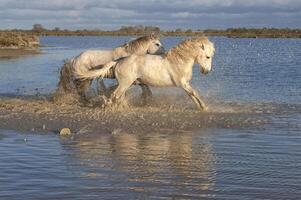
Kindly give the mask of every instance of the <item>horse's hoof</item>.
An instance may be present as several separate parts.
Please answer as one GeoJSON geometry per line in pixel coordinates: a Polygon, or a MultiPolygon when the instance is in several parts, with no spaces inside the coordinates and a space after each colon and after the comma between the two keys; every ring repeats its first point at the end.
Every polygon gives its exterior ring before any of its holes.
{"type": "Polygon", "coordinates": [[[204,111],[205,112],[209,110],[210,109],[206,106],[201,106],[203,107],[199,107],[201,111],[204,111]]]}
{"type": "Polygon", "coordinates": [[[204,111],[208,111],[210,109],[206,106],[204,106],[202,110],[204,111]]]}

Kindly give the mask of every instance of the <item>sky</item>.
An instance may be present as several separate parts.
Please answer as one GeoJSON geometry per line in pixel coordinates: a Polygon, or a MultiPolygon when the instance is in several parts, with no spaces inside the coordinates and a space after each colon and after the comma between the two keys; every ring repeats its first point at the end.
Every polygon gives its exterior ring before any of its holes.
{"type": "Polygon", "coordinates": [[[0,29],[11,29],[16,28],[31,29],[33,24],[41,24],[46,28],[51,29],[55,27],[71,29],[92,29],[115,30],[122,26],[132,26],[136,25],[157,26],[165,30],[169,30],[178,28],[187,29],[223,29],[233,27],[252,27],[301,28],[301,0],[159,0],[65,0],[0,0],[0,29]]]}

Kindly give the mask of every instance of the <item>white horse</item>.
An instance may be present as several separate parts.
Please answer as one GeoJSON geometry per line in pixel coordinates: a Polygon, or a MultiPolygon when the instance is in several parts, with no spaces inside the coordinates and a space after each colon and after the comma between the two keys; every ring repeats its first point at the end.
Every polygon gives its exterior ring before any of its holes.
{"type": "MultiPolygon", "coordinates": [[[[65,62],[60,72],[60,79],[57,91],[65,93],[71,93],[76,90],[80,96],[85,97],[86,91],[91,84],[93,79],[98,77],[92,76],[91,75],[92,72],[96,72],[102,68],[106,63],[110,64],[110,62],[134,54],[140,55],[147,54],[161,54],[165,51],[158,37],[153,35],[140,37],[112,50],[90,50],[83,52],[79,55],[73,58],[69,61],[65,62]],[[79,78],[81,74],[90,75],[84,79],[79,78]]],[[[142,90],[147,95],[151,94],[149,88],[145,85],[141,84],[142,90]]],[[[101,86],[104,91],[105,87],[101,79],[101,86]]],[[[107,78],[114,78],[113,73],[112,76],[107,76],[107,78]]]]}
{"type": "MultiPolygon", "coordinates": [[[[116,78],[118,82],[118,86],[111,96],[111,101],[116,101],[121,99],[124,95],[127,89],[136,81],[150,86],[161,87],[168,87],[173,86],[178,87],[182,87],[197,105],[200,109],[205,110],[207,109],[206,105],[201,99],[198,94],[191,86],[189,82],[192,78],[192,70],[195,63],[200,65],[200,69],[203,74],[207,74],[211,71],[212,63],[212,59],[214,55],[214,44],[205,37],[200,37],[202,38],[187,39],[171,49],[162,56],[158,55],[132,55],[123,59],[116,64],[114,68],[116,78]]],[[[98,74],[104,76],[109,71],[102,73],[104,74],[98,74]]],[[[83,75],[81,78],[85,78],[83,75]]]]}

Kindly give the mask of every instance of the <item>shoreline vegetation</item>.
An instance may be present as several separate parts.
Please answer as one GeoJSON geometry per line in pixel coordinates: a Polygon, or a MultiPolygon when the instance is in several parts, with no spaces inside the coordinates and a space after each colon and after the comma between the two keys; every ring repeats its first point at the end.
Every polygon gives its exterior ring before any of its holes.
{"type": "Polygon", "coordinates": [[[202,35],[211,36],[219,36],[231,38],[301,38],[301,29],[293,29],[285,28],[281,29],[273,28],[231,28],[222,30],[212,29],[200,30],[184,29],[166,30],[162,30],[158,27],[150,26],[124,26],[117,30],[106,31],[97,29],[93,30],[81,29],[83,30],[75,30],[61,29],[57,27],[53,29],[46,29],[40,24],[34,24],[31,30],[16,29],[6,30],[0,30],[0,57],[12,57],[17,56],[37,54],[41,53],[39,50],[40,45],[39,38],[41,36],[138,36],[153,33],[163,36],[204,36],[202,35]]]}
{"type": "MultiPolygon", "coordinates": [[[[9,34],[19,34],[18,39],[23,38],[25,34],[28,42],[29,41],[28,45],[34,44],[35,45],[38,39],[36,36],[135,36],[144,35],[152,33],[158,34],[164,36],[204,36],[202,35],[211,36],[222,36],[232,38],[301,38],[301,29],[277,28],[239,28],[217,29],[206,29],[202,30],[200,29],[196,30],[188,29],[162,30],[158,27],[150,26],[124,26],[117,30],[103,30],[97,29],[91,30],[83,29],[79,30],[75,30],[61,29],[57,27],[53,29],[48,29],[44,28],[41,24],[34,24],[31,30],[16,29],[4,30],[0,30],[0,46],[3,46],[2,35],[9,34]]],[[[22,45],[26,45],[26,43],[23,42],[22,45]]]]}
{"type": "Polygon", "coordinates": [[[24,31],[20,30],[21,31],[0,31],[0,46],[1,48],[18,49],[34,49],[38,47],[39,47],[39,35],[33,32],[24,31]]]}
{"type": "Polygon", "coordinates": [[[40,45],[39,40],[39,36],[33,33],[22,32],[12,31],[4,31],[6,32],[1,31],[0,34],[0,58],[9,58],[21,56],[28,55],[40,54],[39,47],[40,45]]]}

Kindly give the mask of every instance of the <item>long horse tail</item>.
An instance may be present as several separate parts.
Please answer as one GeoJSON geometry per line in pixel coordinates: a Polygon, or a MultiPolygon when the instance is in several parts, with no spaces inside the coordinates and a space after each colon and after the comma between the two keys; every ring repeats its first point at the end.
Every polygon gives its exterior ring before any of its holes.
{"type": "Polygon", "coordinates": [[[100,65],[94,68],[101,68],[99,69],[93,69],[86,71],[82,71],[76,72],[75,77],[77,79],[90,79],[99,78],[114,77],[113,70],[117,62],[113,61],[112,61],[108,63],[103,65],[100,65]]]}
{"type": "Polygon", "coordinates": [[[60,79],[58,85],[57,91],[63,93],[70,93],[74,92],[75,89],[73,81],[72,66],[72,60],[65,60],[63,65],[60,71],[60,79]]]}

